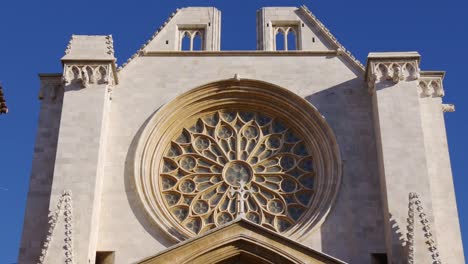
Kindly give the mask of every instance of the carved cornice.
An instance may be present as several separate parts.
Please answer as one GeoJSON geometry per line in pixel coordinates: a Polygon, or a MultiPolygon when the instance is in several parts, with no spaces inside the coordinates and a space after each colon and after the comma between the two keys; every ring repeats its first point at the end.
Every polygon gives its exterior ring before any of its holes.
{"type": "Polygon", "coordinates": [[[421,77],[419,81],[419,90],[422,97],[443,97],[444,95],[443,80],[445,72],[421,72],[421,77]]]}
{"type": "Polygon", "coordinates": [[[65,190],[61,195],[54,211],[49,211],[50,224],[47,235],[42,248],[41,253],[38,264],[44,264],[47,256],[48,252],[54,233],[55,228],[58,222],[59,217],[63,211],[65,232],[64,233],[64,244],[63,248],[65,252],[65,264],[73,264],[73,231],[72,226],[73,222],[72,199],[72,194],[70,190],[65,190]]]}
{"type": "Polygon", "coordinates": [[[65,85],[68,85],[74,82],[76,82],[80,84],[82,88],[86,88],[93,84],[106,84],[113,85],[115,84],[114,79],[113,68],[111,64],[65,64],[63,74],[62,80],[65,85]]]}
{"type": "Polygon", "coordinates": [[[418,80],[420,77],[419,60],[415,59],[411,59],[409,60],[371,60],[368,62],[367,75],[366,77],[368,85],[369,93],[373,94],[375,90],[375,83],[389,81],[395,84],[401,81],[409,81],[418,80]]]}

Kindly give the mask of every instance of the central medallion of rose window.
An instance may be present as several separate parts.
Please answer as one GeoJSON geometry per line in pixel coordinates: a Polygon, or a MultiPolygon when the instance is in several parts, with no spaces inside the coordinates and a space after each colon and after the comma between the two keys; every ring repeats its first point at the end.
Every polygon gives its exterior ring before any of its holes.
{"type": "Polygon", "coordinates": [[[307,210],[313,198],[315,173],[313,167],[313,160],[302,137],[282,121],[260,113],[231,111],[227,112],[220,111],[203,115],[191,125],[184,128],[168,147],[163,158],[159,179],[161,188],[160,192],[169,212],[180,225],[191,233],[198,234],[238,218],[243,218],[278,232],[284,232],[297,223],[307,210]]]}
{"type": "Polygon", "coordinates": [[[244,162],[237,161],[233,161],[226,164],[224,168],[223,175],[225,182],[232,186],[237,187],[239,187],[248,183],[252,180],[253,174],[251,166],[244,162]]]}

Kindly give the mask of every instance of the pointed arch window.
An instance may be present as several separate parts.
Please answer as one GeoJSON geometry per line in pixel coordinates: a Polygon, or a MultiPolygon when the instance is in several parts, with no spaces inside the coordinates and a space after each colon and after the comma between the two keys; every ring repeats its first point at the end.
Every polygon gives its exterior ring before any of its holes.
{"type": "Polygon", "coordinates": [[[294,25],[289,25],[291,26],[275,26],[273,27],[274,33],[274,50],[280,51],[282,50],[286,51],[299,50],[299,40],[298,27],[294,25]]]}
{"type": "Polygon", "coordinates": [[[204,30],[202,29],[184,29],[179,31],[180,41],[179,48],[180,46],[179,50],[184,51],[199,51],[204,50],[204,30]]]}

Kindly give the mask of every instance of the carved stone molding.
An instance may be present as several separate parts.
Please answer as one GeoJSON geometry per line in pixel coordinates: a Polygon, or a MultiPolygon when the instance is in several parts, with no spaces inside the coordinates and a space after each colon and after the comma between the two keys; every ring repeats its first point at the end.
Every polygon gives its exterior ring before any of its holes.
{"type": "Polygon", "coordinates": [[[98,64],[94,65],[88,64],[89,65],[75,64],[67,64],[64,66],[64,70],[62,79],[65,85],[69,85],[73,82],[79,82],[82,88],[86,88],[93,84],[114,84],[114,80],[112,72],[112,68],[110,64],[98,64]]]}
{"type": "Polygon", "coordinates": [[[441,105],[442,107],[442,111],[445,112],[455,112],[455,105],[453,104],[443,104],[441,105]]]}
{"type": "Polygon", "coordinates": [[[416,263],[414,261],[414,256],[415,248],[414,250],[415,220],[415,215],[419,216],[419,221],[422,226],[422,230],[426,239],[425,242],[431,255],[434,264],[441,264],[441,262],[437,246],[432,233],[429,222],[426,215],[421,201],[417,193],[409,193],[409,199],[407,224],[407,242],[408,256],[407,263],[410,264],[416,263]]]}
{"type": "Polygon", "coordinates": [[[419,87],[419,91],[422,97],[443,97],[444,95],[443,81],[444,73],[442,72],[422,72],[418,87],[419,87]]]}
{"type": "Polygon", "coordinates": [[[43,264],[45,263],[48,252],[54,233],[55,228],[62,213],[63,213],[65,230],[64,235],[65,238],[63,239],[64,243],[63,250],[64,248],[65,262],[67,264],[73,264],[73,231],[72,226],[73,222],[72,199],[72,194],[70,190],[65,190],[60,196],[55,210],[49,212],[50,224],[47,235],[42,247],[41,253],[38,264],[43,264]]]}
{"type": "Polygon", "coordinates": [[[378,82],[382,82],[389,81],[395,84],[401,81],[409,81],[418,80],[420,77],[420,73],[419,64],[418,60],[395,61],[373,61],[369,62],[367,74],[367,79],[369,91],[372,95],[375,90],[375,84],[378,82]]]}

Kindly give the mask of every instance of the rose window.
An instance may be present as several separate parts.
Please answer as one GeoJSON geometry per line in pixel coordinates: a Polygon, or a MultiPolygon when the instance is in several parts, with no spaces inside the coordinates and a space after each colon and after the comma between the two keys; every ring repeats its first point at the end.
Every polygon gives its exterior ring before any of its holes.
{"type": "Polygon", "coordinates": [[[314,162],[307,145],[299,133],[286,125],[284,121],[261,113],[234,111],[216,111],[202,116],[192,124],[184,127],[168,145],[163,155],[159,176],[160,192],[166,207],[175,221],[192,234],[202,233],[217,226],[225,224],[237,218],[242,218],[279,232],[284,232],[297,223],[307,210],[313,200],[315,179],[314,162]]]}

